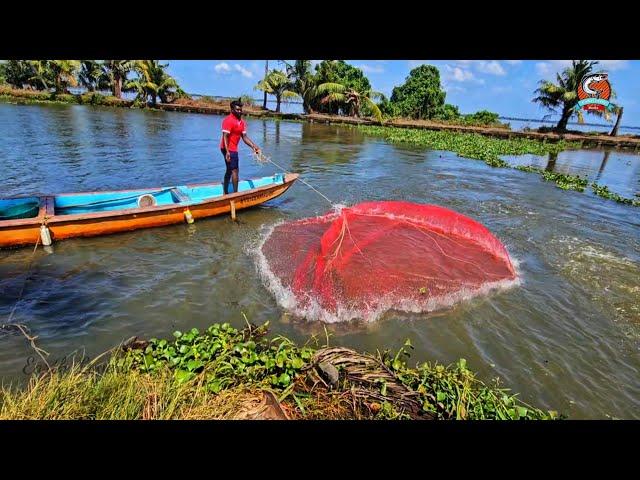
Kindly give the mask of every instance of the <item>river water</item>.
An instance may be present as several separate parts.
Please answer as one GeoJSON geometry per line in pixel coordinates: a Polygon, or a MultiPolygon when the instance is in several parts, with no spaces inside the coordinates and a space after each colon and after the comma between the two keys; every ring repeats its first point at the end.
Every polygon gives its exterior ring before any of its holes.
{"type": "MultiPolygon", "coordinates": [[[[442,205],[482,222],[504,243],[517,266],[521,281],[518,286],[463,302],[447,310],[431,313],[388,312],[372,323],[339,323],[326,325],[331,343],[370,351],[399,347],[409,338],[415,347],[410,360],[451,363],[463,357],[485,382],[497,377],[523,400],[537,407],[557,410],[573,418],[640,418],[640,210],[586,193],[564,191],[536,175],[512,169],[497,169],[452,153],[387,143],[349,128],[316,124],[248,119],[248,133],[281,167],[298,173],[335,203],[349,205],[368,200],[401,200],[442,205]]],[[[88,239],[74,239],[55,243],[50,251],[26,248],[0,251],[0,323],[5,322],[24,288],[13,322],[27,324],[41,345],[57,361],[77,350],[95,356],[129,337],[167,337],[176,329],[204,328],[216,321],[243,327],[243,312],[254,324],[270,320],[272,331],[303,341],[315,334],[325,339],[324,327],[288,313],[260,277],[256,251],[270,227],[279,222],[324,214],[332,205],[298,181],[286,194],[260,207],[239,213],[238,223],[224,217],[180,225],[88,239]]],[[[66,105],[0,105],[0,196],[133,188],[220,180],[225,170],[218,146],[221,117],[215,116],[66,105]]],[[[586,175],[625,197],[640,192],[640,158],[634,154],[591,150],[560,153],[555,159],[531,156],[508,158],[513,164],[530,164],[566,173],[586,175]]],[[[24,380],[32,350],[22,335],[0,332],[0,375],[5,382],[24,380]]],[[[245,145],[240,149],[241,178],[272,175],[276,167],[255,164],[245,145]]]]}

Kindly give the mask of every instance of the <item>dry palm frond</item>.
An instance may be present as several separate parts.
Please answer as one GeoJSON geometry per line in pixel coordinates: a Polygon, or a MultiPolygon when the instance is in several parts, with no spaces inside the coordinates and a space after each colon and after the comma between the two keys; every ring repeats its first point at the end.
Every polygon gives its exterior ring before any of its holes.
{"type": "Polygon", "coordinates": [[[389,402],[399,411],[406,414],[413,419],[434,418],[431,414],[425,413],[419,400],[419,394],[405,386],[389,368],[380,360],[370,355],[362,354],[350,349],[338,347],[319,349],[313,357],[308,368],[316,367],[321,364],[330,365],[338,369],[342,374],[341,376],[351,387],[342,389],[351,394],[354,398],[370,404],[389,402]]]}

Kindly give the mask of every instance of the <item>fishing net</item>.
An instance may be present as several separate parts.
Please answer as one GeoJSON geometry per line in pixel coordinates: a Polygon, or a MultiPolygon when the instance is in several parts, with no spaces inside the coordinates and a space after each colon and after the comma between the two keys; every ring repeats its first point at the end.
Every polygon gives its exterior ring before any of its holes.
{"type": "Polygon", "coordinates": [[[393,201],[363,203],[318,217],[280,224],[273,228],[260,248],[263,272],[267,284],[283,305],[308,318],[332,322],[354,318],[371,320],[390,309],[419,312],[448,307],[461,300],[485,293],[496,287],[505,287],[516,283],[516,274],[507,251],[500,241],[483,225],[454,211],[436,206],[393,201]]]}
{"type": "Polygon", "coordinates": [[[271,162],[271,158],[269,156],[265,155],[263,151],[261,151],[257,153],[254,151],[252,152],[255,162],[259,164],[266,164],[271,162]]]}

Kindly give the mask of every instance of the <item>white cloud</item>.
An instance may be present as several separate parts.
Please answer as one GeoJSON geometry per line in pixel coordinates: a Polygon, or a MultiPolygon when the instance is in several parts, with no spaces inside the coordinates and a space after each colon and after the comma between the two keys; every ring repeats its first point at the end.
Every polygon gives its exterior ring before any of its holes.
{"type": "Polygon", "coordinates": [[[548,78],[552,76],[557,72],[561,71],[567,67],[571,66],[571,60],[551,60],[547,62],[539,62],[535,64],[537,74],[545,78],[548,78]]]}
{"type": "Polygon", "coordinates": [[[535,64],[536,73],[539,75],[544,76],[550,75],[551,71],[551,64],[546,62],[539,62],[535,64]]]}
{"type": "Polygon", "coordinates": [[[253,77],[253,72],[236,63],[233,68],[244,76],[244,77],[251,78],[253,77]]]}
{"type": "MultiPolygon", "coordinates": [[[[535,64],[536,72],[540,75],[546,78],[553,76],[557,72],[559,72],[572,65],[572,60],[551,60],[544,62],[539,62],[535,64]]],[[[618,70],[627,68],[629,64],[629,60],[599,60],[599,64],[595,65],[595,70],[618,70]]]]}
{"type": "Polygon", "coordinates": [[[458,92],[462,92],[463,94],[467,90],[463,87],[455,85],[450,85],[446,83],[443,83],[442,88],[448,93],[458,92]]]}
{"type": "Polygon", "coordinates": [[[629,64],[629,60],[599,60],[600,64],[595,67],[601,67],[606,70],[616,70],[623,69],[627,68],[629,64]]]}
{"type": "Polygon", "coordinates": [[[475,78],[471,71],[457,66],[444,65],[444,67],[442,70],[442,76],[443,80],[449,81],[462,82],[472,82],[482,84],[484,83],[484,80],[475,78]]]}
{"type": "Polygon", "coordinates": [[[223,63],[216,64],[214,68],[215,72],[221,74],[228,73],[232,72],[230,66],[225,62],[221,62],[223,63]]]}
{"type": "Polygon", "coordinates": [[[501,76],[506,74],[506,72],[500,63],[494,60],[495,61],[478,61],[476,64],[477,70],[482,73],[484,73],[501,76]]]}
{"type": "Polygon", "coordinates": [[[254,75],[254,73],[241,65],[237,63],[232,66],[225,62],[221,62],[214,66],[214,71],[218,74],[224,74],[222,75],[230,74],[234,72],[238,72],[243,76],[247,78],[252,78],[254,75]]]}
{"type": "Polygon", "coordinates": [[[360,64],[361,65],[356,65],[356,67],[361,69],[364,73],[383,73],[385,69],[381,66],[376,65],[360,64]]]}
{"type": "Polygon", "coordinates": [[[505,60],[505,62],[511,65],[518,65],[522,63],[522,60],[505,60]]]}

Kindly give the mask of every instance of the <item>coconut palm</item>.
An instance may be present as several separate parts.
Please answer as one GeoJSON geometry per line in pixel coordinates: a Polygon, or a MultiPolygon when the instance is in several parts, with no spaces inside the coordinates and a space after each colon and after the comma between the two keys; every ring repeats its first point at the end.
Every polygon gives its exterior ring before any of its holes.
{"type": "Polygon", "coordinates": [[[623,107],[621,106],[617,106],[617,104],[614,108],[614,113],[616,113],[617,117],[615,124],[611,132],[610,131],[610,136],[617,136],[619,127],[621,120],[623,112],[623,107]]]}
{"type": "Polygon", "coordinates": [[[79,60],[51,60],[47,62],[54,80],[55,93],[68,93],[68,87],[75,87],[78,85],[78,81],[76,77],[76,74],[80,68],[81,64],[79,60]]]}
{"type": "Polygon", "coordinates": [[[318,93],[322,98],[321,103],[339,103],[347,113],[352,116],[359,117],[362,106],[365,105],[369,108],[378,121],[382,123],[382,115],[378,105],[371,99],[378,98],[382,98],[382,93],[372,91],[364,92],[359,92],[355,89],[346,87],[338,83],[323,83],[316,88],[318,93]]]}
{"type": "Polygon", "coordinates": [[[78,77],[79,84],[91,92],[108,88],[110,84],[108,70],[105,65],[98,61],[94,60],[81,60],[81,65],[78,77]]]}
{"type": "Polygon", "coordinates": [[[561,117],[556,127],[559,130],[565,130],[569,119],[575,114],[581,122],[583,113],[575,109],[578,102],[577,90],[585,75],[591,73],[594,66],[599,62],[584,60],[572,60],[572,65],[556,75],[557,84],[546,80],[539,81],[540,87],[534,91],[537,95],[533,100],[533,102],[539,103],[554,113],[561,107],[561,117]]]}
{"type": "Polygon", "coordinates": [[[8,60],[0,65],[5,82],[17,88],[23,88],[26,86],[30,86],[30,81],[35,73],[33,63],[27,60],[8,60]]]}
{"type": "Polygon", "coordinates": [[[31,76],[28,80],[29,85],[38,90],[48,90],[54,83],[51,70],[49,67],[49,60],[30,60],[31,68],[31,76]]]}
{"type": "Polygon", "coordinates": [[[298,96],[298,94],[294,92],[287,76],[285,73],[276,69],[272,69],[266,76],[265,79],[261,81],[256,85],[256,89],[275,96],[276,98],[276,112],[280,112],[281,102],[283,98],[293,98],[298,96]]]}
{"type": "Polygon", "coordinates": [[[138,98],[145,100],[150,97],[153,106],[157,105],[157,98],[159,97],[162,103],[168,103],[170,96],[177,95],[182,96],[187,94],[180,88],[176,80],[164,71],[168,66],[168,64],[162,65],[156,60],[138,60],[135,65],[135,69],[138,74],[138,78],[128,83],[127,86],[135,89],[138,93],[138,98]]]}
{"type": "Polygon", "coordinates": [[[127,81],[127,74],[134,69],[136,62],[135,60],[105,60],[104,65],[110,80],[113,97],[121,98],[122,90],[127,81]]]}
{"type": "Polygon", "coordinates": [[[291,90],[299,95],[302,99],[304,113],[313,113],[311,104],[318,94],[317,89],[317,81],[311,70],[311,60],[296,60],[293,65],[283,61],[286,66],[287,75],[291,84],[291,90]]]}

